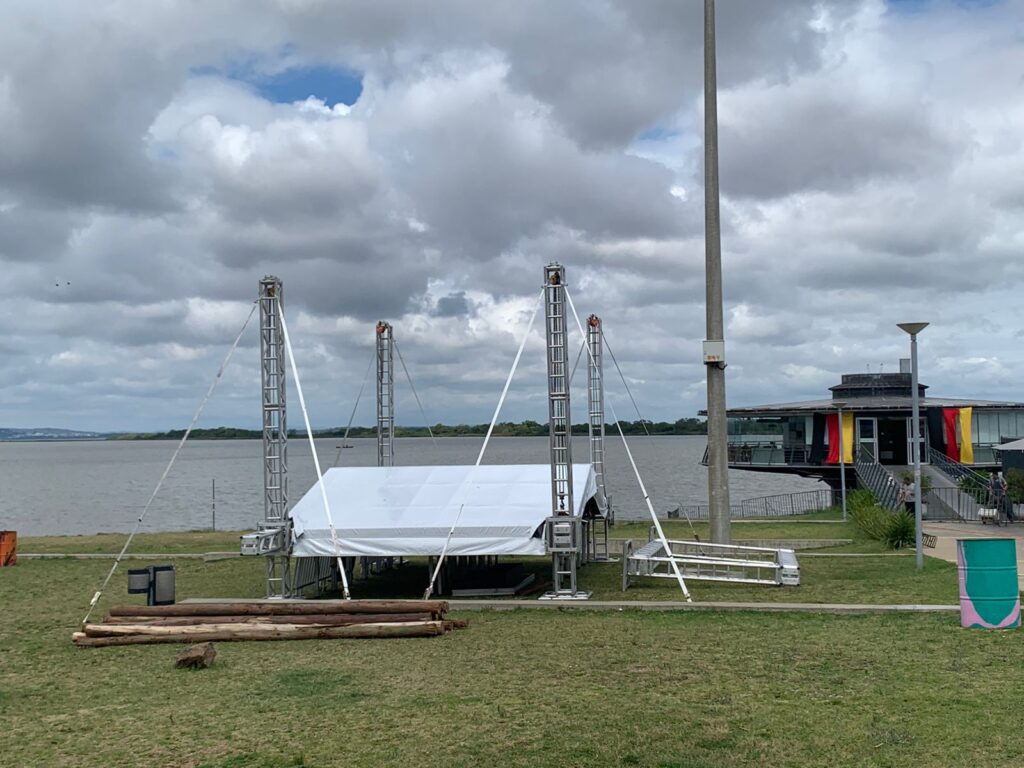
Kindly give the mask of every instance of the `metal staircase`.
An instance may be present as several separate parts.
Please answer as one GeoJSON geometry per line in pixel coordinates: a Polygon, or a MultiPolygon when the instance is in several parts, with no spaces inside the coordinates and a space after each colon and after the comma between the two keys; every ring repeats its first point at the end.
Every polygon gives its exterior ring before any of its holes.
{"type": "Polygon", "coordinates": [[[894,510],[899,507],[899,484],[893,476],[885,467],[878,463],[871,451],[862,446],[855,459],[855,472],[861,486],[872,491],[879,505],[887,509],[894,510]]]}

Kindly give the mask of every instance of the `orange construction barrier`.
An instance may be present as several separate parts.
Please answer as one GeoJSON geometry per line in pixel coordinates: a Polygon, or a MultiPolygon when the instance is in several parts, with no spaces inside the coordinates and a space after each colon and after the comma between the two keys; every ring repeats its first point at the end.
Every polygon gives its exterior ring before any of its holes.
{"type": "Polygon", "coordinates": [[[17,535],[15,531],[0,531],[0,567],[13,566],[17,563],[16,550],[17,535]]]}

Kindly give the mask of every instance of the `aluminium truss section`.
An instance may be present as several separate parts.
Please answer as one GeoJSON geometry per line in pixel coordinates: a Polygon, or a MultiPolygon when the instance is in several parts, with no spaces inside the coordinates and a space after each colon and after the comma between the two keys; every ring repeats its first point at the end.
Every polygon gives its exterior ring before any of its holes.
{"type": "Polygon", "coordinates": [[[668,540],[668,553],[660,539],[654,539],[634,551],[632,543],[627,541],[623,550],[623,590],[627,588],[634,577],[677,578],[672,565],[673,561],[685,579],[718,582],[753,584],[771,586],[798,586],[800,582],[799,566],[794,550],[707,543],[693,540],[668,540]]]}
{"type": "Polygon", "coordinates": [[[593,314],[588,317],[586,329],[588,350],[588,433],[590,449],[590,461],[595,473],[599,497],[604,506],[590,522],[588,528],[588,550],[591,558],[598,561],[610,560],[608,545],[608,528],[613,519],[610,499],[606,493],[604,462],[605,427],[603,372],[603,352],[601,319],[593,314]]]}
{"type": "Polygon", "coordinates": [[[290,545],[290,522],[288,516],[286,385],[286,354],[281,322],[283,307],[282,283],[278,277],[268,276],[259,281],[259,298],[264,479],[264,520],[258,527],[253,543],[260,554],[265,554],[267,562],[267,597],[285,597],[291,594],[289,549],[290,545]]]}
{"type": "Polygon", "coordinates": [[[576,576],[577,566],[584,544],[581,534],[581,521],[573,518],[574,503],[572,477],[571,422],[569,375],[567,360],[567,328],[565,280],[564,266],[553,262],[544,268],[544,297],[546,324],[546,335],[552,515],[547,521],[546,532],[547,551],[552,555],[552,591],[545,596],[549,599],[587,599],[589,594],[578,590],[576,576]]]}
{"type": "Polygon", "coordinates": [[[382,321],[376,327],[377,375],[377,434],[378,466],[394,466],[394,403],[393,330],[389,323],[382,321]]]}

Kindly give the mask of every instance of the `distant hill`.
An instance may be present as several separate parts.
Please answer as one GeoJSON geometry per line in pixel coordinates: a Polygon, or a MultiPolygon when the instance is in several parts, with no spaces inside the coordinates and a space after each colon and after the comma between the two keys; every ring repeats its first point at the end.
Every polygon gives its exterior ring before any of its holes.
{"type": "Polygon", "coordinates": [[[101,440],[110,438],[110,433],[88,432],[54,428],[29,428],[25,429],[9,428],[0,428],[0,441],[57,441],[80,440],[101,440]]]}

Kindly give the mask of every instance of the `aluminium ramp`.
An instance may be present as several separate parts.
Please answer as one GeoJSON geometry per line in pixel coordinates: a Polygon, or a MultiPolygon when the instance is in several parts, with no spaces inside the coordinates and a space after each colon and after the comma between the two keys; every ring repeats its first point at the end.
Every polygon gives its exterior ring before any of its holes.
{"type": "Polygon", "coordinates": [[[707,543],[693,540],[668,540],[668,553],[660,540],[655,539],[634,551],[632,541],[625,542],[623,554],[623,590],[627,589],[634,577],[676,578],[672,566],[673,560],[684,578],[688,580],[780,586],[798,586],[800,582],[799,566],[794,550],[707,543]]]}

